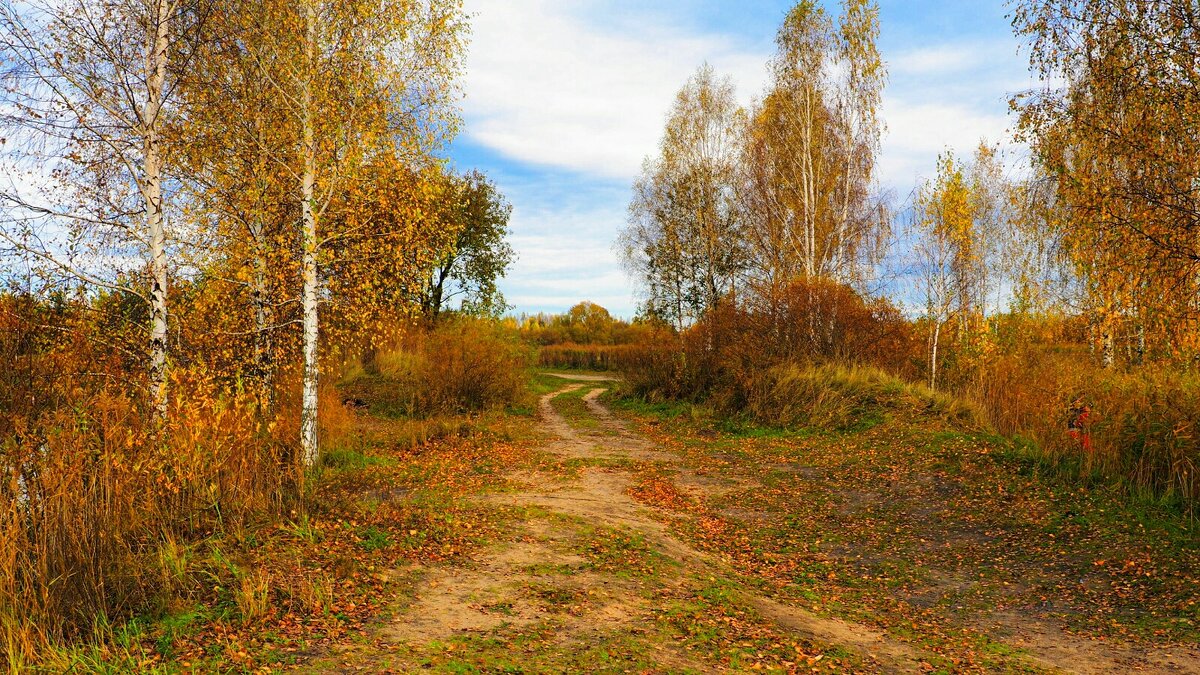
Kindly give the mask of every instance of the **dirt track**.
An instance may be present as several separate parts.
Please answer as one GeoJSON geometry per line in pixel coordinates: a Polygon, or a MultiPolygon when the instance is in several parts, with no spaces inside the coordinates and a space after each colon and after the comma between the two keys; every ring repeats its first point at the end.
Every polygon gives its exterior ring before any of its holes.
{"type": "MultiPolygon", "coordinates": [[[[639,503],[630,494],[637,467],[656,464],[678,471],[679,480],[690,489],[711,492],[745,488],[745,478],[691,474],[680,458],[657,447],[631,430],[599,402],[601,377],[563,376],[576,382],[540,398],[540,421],[552,437],[543,450],[581,464],[570,478],[534,472],[514,476],[521,489],[482,496],[488,503],[525,510],[524,529],[507,542],[488,549],[469,564],[427,570],[416,589],[414,602],[385,630],[391,639],[408,644],[421,644],[465,634],[484,635],[500,629],[538,624],[553,616],[558,640],[580,642],[620,629],[634,629],[655,619],[653,598],[683,589],[688,579],[737,577],[726,561],[696,549],[673,534],[663,513],[639,503]],[[580,544],[596,527],[613,528],[634,536],[675,571],[667,575],[619,575],[597,570],[580,552],[580,544]],[[589,388],[582,399],[590,418],[569,421],[555,408],[555,399],[589,388]],[[547,603],[546,598],[570,598],[567,610],[547,603]]],[[[1024,621],[1016,615],[1005,628],[1004,642],[1020,649],[1012,664],[1033,671],[1096,673],[1151,672],[1200,674],[1200,658],[1191,650],[1146,650],[1078,638],[1051,627],[1024,621]]],[[[742,588],[739,598],[779,631],[812,644],[836,646],[856,654],[862,670],[881,672],[928,672],[929,653],[876,628],[818,615],[742,588]]],[[[714,668],[672,643],[659,646],[658,660],[664,668],[708,671],[714,668]]]]}

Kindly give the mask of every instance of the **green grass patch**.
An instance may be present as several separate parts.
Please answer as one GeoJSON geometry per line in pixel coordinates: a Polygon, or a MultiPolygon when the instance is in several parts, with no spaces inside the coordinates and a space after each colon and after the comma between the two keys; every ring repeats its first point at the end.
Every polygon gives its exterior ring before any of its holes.
{"type": "Polygon", "coordinates": [[[577,552],[586,558],[591,569],[613,574],[619,577],[654,577],[667,568],[677,566],[676,562],[653,550],[643,534],[625,529],[589,525],[585,524],[581,529],[581,540],[576,546],[577,552]]]}

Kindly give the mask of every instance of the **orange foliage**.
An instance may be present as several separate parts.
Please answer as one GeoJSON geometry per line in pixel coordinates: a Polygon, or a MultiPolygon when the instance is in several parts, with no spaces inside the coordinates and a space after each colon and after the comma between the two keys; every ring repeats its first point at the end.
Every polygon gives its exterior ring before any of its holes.
{"type": "Polygon", "coordinates": [[[72,392],[58,409],[47,412],[37,423],[24,426],[22,434],[6,439],[0,463],[0,606],[6,608],[0,618],[7,626],[22,625],[40,633],[23,639],[57,639],[88,630],[96,616],[118,617],[148,606],[164,590],[146,562],[154,557],[164,541],[191,537],[253,518],[281,505],[284,484],[293,478],[284,449],[260,423],[255,401],[247,395],[227,393],[208,376],[176,370],[172,381],[172,412],[161,429],[149,422],[133,396],[112,388],[72,392]]]}
{"type": "Polygon", "coordinates": [[[789,362],[836,362],[875,366],[898,373],[909,369],[914,347],[910,327],[896,308],[884,300],[867,300],[847,286],[820,280],[797,281],[773,293],[765,293],[741,308],[727,301],[679,336],[676,344],[661,340],[642,345],[638,352],[626,356],[625,376],[634,392],[644,396],[696,399],[716,397],[735,408],[742,404],[755,377],[773,366],[789,362]]]}

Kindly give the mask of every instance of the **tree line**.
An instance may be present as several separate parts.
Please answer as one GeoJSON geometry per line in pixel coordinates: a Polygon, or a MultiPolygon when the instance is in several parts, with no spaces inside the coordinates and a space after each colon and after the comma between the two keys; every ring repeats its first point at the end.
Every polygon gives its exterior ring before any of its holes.
{"type": "Polygon", "coordinates": [[[658,153],[647,160],[636,184],[621,245],[628,268],[645,283],[645,312],[683,328],[722,303],[737,290],[766,296],[780,291],[795,279],[829,278],[848,283],[864,281],[890,228],[874,179],[883,125],[879,112],[886,71],[876,44],[879,33],[878,7],[865,0],[848,0],[836,19],[817,2],[800,2],[788,13],[778,33],[767,92],[746,111],[737,104],[732,80],[718,76],[709,65],[702,66],[675,98],[658,153]]]}
{"type": "Polygon", "coordinates": [[[198,0],[41,1],[0,2],[4,137],[0,197],[0,252],[11,293],[64,299],[90,313],[113,309],[124,316],[121,334],[94,337],[121,340],[129,384],[144,393],[147,415],[162,421],[169,413],[174,372],[202,369],[255,393],[263,420],[270,420],[283,387],[297,386],[301,403],[299,441],[304,465],[319,458],[317,425],[322,363],[337,354],[385,340],[408,318],[423,314],[432,319],[453,304],[477,313],[498,313],[506,306],[495,284],[514,256],[504,239],[510,208],[493,183],[480,173],[456,174],[440,156],[461,125],[456,107],[468,22],[459,0],[249,2],[198,0]]]}
{"type": "Polygon", "coordinates": [[[985,138],[969,160],[947,148],[930,177],[898,208],[878,184],[876,170],[885,123],[879,111],[887,73],[877,45],[880,28],[877,2],[843,0],[836,15],[817,2],[800,1],[788,13],[778,31],[767,89],[746,109],[737,104],[733,82],[703,65],[675,97],[658,151],[647,158],[634,190],[619,248],[644,294],[642,312],[684,329],[727,303],[777,312],[793,284],[832,283],[847,285],[863,296],[887,297],[910,305],[927,337],[925,376],[936,387],[948,332],[959,355],[977,352],[996,335],[995,317],[1004,314],[1078,319],[1089,350],[1104,367],[1154,361],[1194,368],[1200,355],[1200,243],[1196,227],[1200,190],[1196,60],[1197,8],[1187,1],[1020,0],[1011,6],[1014,31],[1027,45],[1039,88],[1013,95],[1014,131],[1033,152],[1023,170],[985,138]]]}

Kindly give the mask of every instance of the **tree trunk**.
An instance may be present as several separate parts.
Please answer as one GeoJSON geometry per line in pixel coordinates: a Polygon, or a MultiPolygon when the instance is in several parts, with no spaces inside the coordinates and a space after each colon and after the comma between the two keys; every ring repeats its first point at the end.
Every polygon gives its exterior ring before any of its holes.
{"type": "Polygon", "coordinates": [[[1107,326],[1103,330],[1101,339],[1102,343],[1101,347],[1102,353],[1102,366],[1107,369],[1112,367],[1115,363],[1115,343],[1113,334],[1111,328],[1107,326]]]}
{"type": "Polygon", "coordinates": [[[265,235],[263,224],[258,222],[252,235],[255,240],[253,295],[254,315],[254,324],[255,376],[258,392],[260,411],[270,414],[274,407],[273,373],[274,369],[271,333],[272,313],[270,308],[267,275],[266,242],[262,239],[265,235]]]}
{"type": "Polygon", "coordinates": [[[161,143],[161,115],[165,93],[165,83],[168,57],[169,11],[167,0],[157,0],[154,4],[151,27],[152,31],[148,37],[146,67],[147,97],[142,111],[143,171],[141,190],[144,205],[150,260],[150,298],[149,371],[151,398],[156,417],[162,423],[168,411],[168,374],[167,370],[168,328],[168,276],[165,226],[163,208],[163,161],[161,143]]]}
{"type": "Polygon", "coordinates": [[[427,314],[430,317],[431,323],[436,323],[440,316],[444,300],[445,284],[450,272],[450,266],[437,270],[437,280],[431,289],[427,314]]]}
{"type": "Polygon", "coordinates": [[[935,319],[934,327],[931,338],[930,367],[930,388],[936,391],[938,354],[940,337],[941,321],[935,319]]]}
{"type": "Polygon", "coordinates": [[[319,342],[317,232],[317,214],[315,208],[316,157],[312,84],[317,25],[316,11],[311,2],[306,2],[306,16],[305,72],[301,87],[302,106],[303,166],[301,178],[302,271],[303,379],[300,439],[304,466],[314,466],[319,458],[318,431],[319,342]]]}
{"type": "Polygon", "coordinates": [[[254,272],[253,291],[255,342],[255,372],[260,412],[264,418],[268,417],[275,409],[273,334],[274,312],[272,308],[269,283],[268,256],[270,244],[266,241],[267,226],[262,214],[264,196],[268,191],[266,175],[268,160],[263,116],[261,112],[256,119],[256,126],[259,151],[255,167],[256,177],[256,213],[251,220],[250,233],[254,248],[254,272]]]}

